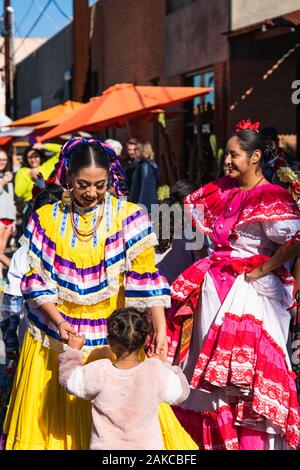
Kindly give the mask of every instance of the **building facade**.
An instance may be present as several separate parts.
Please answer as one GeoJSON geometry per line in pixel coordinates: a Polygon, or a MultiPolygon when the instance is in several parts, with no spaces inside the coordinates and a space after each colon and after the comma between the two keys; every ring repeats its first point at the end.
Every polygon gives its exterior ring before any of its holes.
{"type": "MultiPolygon", "coordinates": [[[[15,66],[21,62],[34,51],[40,47],[47,40],[44,38],[26,38],[18,37],[14,39],[14,49],[15,51],[14,56],[14,60],[15,66]]],[[[4,48],[4,38],[0,36],[0,51],[2,52],[0,55],[0,70],[2,71],[0,83],[0,113],[5,113],[5,84],[4,67],[5,63],[4,48]]]]}
{"type": "Polygon", "coordinates": [[[72,26],[69,25],[54,36],[46,41],[37,49],[17,65],[15,77],[15,107],[16,119],[50,107],[70,99],[71,95],[72,44],[72,39],[71,34],[72,26]]]}

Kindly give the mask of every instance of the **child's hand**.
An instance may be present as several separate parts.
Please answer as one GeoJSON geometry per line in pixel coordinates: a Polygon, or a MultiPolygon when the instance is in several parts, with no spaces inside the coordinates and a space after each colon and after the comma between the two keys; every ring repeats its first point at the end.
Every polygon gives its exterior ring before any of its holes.
{"type": "Polygon", "coordinates": [[[84,335],[70,334],[69,337],[68,342],[68,346],[74,349],[80,350],[83,346],[85,342],[85,337],[84,335]]]}
{"type": "Polygon", "coordinates": [[[147,351],[147,353],[146,353],[148,358],[155,358],[159,359],[163,362],[166,362],[165,354],[163,350],[161,350],[161,353],[159,355],[154,352],[154,347],[150,347],[147,351]]]}

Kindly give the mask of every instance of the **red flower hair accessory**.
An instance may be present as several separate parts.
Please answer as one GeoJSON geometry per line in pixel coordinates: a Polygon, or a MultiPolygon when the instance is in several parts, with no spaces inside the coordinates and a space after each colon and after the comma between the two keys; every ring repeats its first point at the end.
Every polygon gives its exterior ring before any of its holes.
{"type": "Polygon", "coordinates": [[[250,119],[246,119],[248,120],[243,120],[238,123],[235,128],[236,133],[237,132],[241,130],[254,130],[255,132],[259,132],[260,122],[251,123],[250,119]]]}

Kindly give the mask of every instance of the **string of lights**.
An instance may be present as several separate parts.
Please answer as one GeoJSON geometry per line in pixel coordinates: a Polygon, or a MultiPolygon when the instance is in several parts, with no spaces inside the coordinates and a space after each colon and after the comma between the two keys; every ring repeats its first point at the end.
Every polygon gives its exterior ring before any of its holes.
{"type": "MultiPolygon", "coordinates": [[[[289,49],[289,51],[282,56],[261,78],[263,80],[267,80],[282,64],[282,63],[300,47],[300,43],[296,43],[293,48],[289,49]]],[[[253,85],[246,90],[240,97],[239,101],[235,101],[229,108],[230,111],[234,111],[237,107],[241,101],[243,101],[252,94],[253,91],[255,87],[254,83],[253,85]]]]}

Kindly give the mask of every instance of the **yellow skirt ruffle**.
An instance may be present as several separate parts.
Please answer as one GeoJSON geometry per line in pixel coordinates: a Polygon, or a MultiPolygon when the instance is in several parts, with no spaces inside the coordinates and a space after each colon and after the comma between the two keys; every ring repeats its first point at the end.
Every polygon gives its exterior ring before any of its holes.
{"type": "MultiPolygon", "coordinates": [[[[59,352],[45,347],[27,331],[20,357],[10,401],[4,425],[4,432],[7,436],[6,445],[6,450],[82,450],[89,449],[89,445],[92,423],[90,402],[78,398],[68,394],[58,383],[58,356],[59,352]]],[[[159,411],[159,417],[166,450],[197,450],[197,446],[180,424],[169,405],[161,404],[159,411]]]]}

